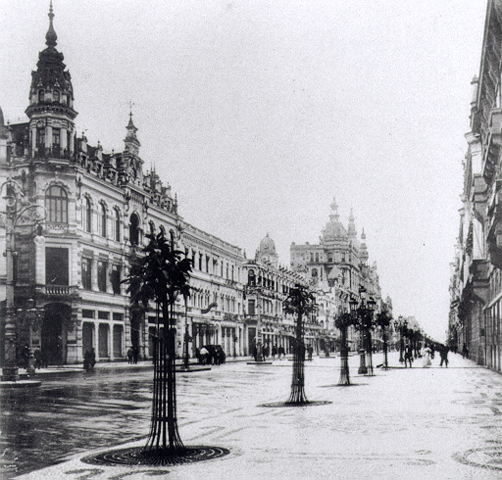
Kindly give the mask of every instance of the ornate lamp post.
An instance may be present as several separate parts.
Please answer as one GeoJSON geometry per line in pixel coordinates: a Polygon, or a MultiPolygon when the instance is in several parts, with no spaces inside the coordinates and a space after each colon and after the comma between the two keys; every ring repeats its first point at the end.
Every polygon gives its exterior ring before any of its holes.
{"type": "MultiPolygon", "coordinates": [[[[352,309],[355,311],[354,323],[360,334],[360,339],[361,343],[360,348],[360,366],[358,372],[360,374],[368,374],[373,375],[372,357],[371,330],[374,325],[374,321],[373,316],[376,303],[371,297],[368,301],[363,296],[358,308],[358,304],[356,300],[350,301],[352,309]],[[366,364],[366,353],[368,356],[368,367],[366,364]]],[[[364,293],[365,290],[361,288],[359,293],[364,293]]]]}
{"type": "Polygon", "coordinates": [[[376,322],[381,328],[382,332],[382,336],[384,351],[384,359],[383,368],[388,370],[388,344],[387,327],[389,326],[392,319],[388,313],[386,305],[384,305],[382,310],[377,316],[376,322]]]}
{"type": "Polygon", "coordinates": [[[352,299],[350,303],[351,307],[351,313],[343,312],[335,319],[335,325],[340,331],[340,362],[341,360],[340,369],[340,377],[338,385],[348,386],[351,385],[349,371],[348,353],[347,336],[347,331],[350,325],[353,325],[354,321],[353,314],[358,303],[352,299]]]}
{"type": "Polygon", "coordinates": [[[364,312],[365,320],[366,345],[368,360],[368,367],[367,367],[369,375],[374,375],[372,359],[372,336],[371,331],[374,325],[374,314],[376,303],[372,297],[367,302],[367,304],[364,312]]]}
{"type": "Polygon", "coordinates": [[[400,315],[398,318],[398,320],[394,322],[394,324],[395,330],[399,332],[400,338],[400,351],[399,362],[402,363],[404,362],[404,355],[403,357],[404,349],[404,338],[407,332],[407,321],[400,315]]]}
{"type": "Polygon", "coordinates": [[[185,304],[185,319],[184,348],[184,367],[187,371],[189,368],[189,344],[192,340],[192,339],[189,334],[188,327],[188,317],[187,313],[188,311],[188,307],[187,303],[188,299],[187,296],[184,296],[185,304]]]}
{"type": "Polygon", "coordinates": [[[24,195],[19,184],[11,179],[7,179],[0,187],[0,193],[5,186],[6,194],[5,193],[6,206],[5,216],[6,236],[6,248],[5,252],[6,262],[6,309],[4,339],[4,355],[2,367],[2,381],[16,381],[19,379],[16,349],[16,327],[14,321],[14,272],[13,259],[17,254],[14,249],[14,231],[18,221],[22,218],[28,210],[39,208],[44,211],[44,215],[37,216],[36,211],[34,216],[37,223],[41,222],[44,218],[45,214],[45,208],[39,205],[31,203],[24,199],[24,195]],[[20,207],[18,210],[18,197],[22,199],[20,203],[20,207]]]}

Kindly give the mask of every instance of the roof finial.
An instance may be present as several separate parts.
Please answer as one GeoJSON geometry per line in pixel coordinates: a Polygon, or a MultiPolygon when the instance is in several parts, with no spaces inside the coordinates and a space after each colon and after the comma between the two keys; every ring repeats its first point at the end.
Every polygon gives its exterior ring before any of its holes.
{"type": "Polygon", "coordinates": [[[53,24],[54,13],[53,12],[52,0],[50,0],[50,8],[48,16],[49,16],[50,22],[49,28],[46,34],[46,45],[49,47],[55,47],[57,43],[57,35],[54,29],[53,24]]]}

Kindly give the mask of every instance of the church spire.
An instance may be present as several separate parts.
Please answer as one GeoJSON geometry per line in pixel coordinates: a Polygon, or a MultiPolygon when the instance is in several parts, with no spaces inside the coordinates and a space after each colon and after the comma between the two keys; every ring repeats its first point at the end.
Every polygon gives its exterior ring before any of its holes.
{"type": "Polygon", "coordinates": [[[57,44],[57,35],[54,29],[53,24],[54,13],[53,12],[52,0],[50,0],[50,8],[48,16],[49,16],[50,22],[49,28],[46,34],[46,46],[54,48],[57,44]]]}
{"type": "Polygon", "coordinates": [[[134,155],[138,155],[139,151],[140,143],[136,135],[137,129],[133,122],[132,117],[133,115],[132,110],[132,106],[129,114],[130,118],[129,117],[129,122],[126,128],[127,132],[126,137],[124,140],[125,146],[125,150],[130,153],[134,155]]]}
{"type": "Polygon", "coordinates": [[[355,225],[355,218],[353,213],[353,209],[351,207],[350,217],[349,215],[348,231],[348,235],[351,237],[356,237],[357,235],[357,233],[355,225]]]}

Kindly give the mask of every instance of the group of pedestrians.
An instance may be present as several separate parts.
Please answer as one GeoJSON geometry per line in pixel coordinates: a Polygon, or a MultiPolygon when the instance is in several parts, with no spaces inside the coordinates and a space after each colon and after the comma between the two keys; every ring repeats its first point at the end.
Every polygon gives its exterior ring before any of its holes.
{"type": "Polygon", "coordinates": [[[432,365],[432,361],[435,357],[436,349],[436,346],[439,353],[441,361],[440,362],[440,367],[448,367],[449,362],[448,357],[449,348],[446,346],[441,344],[434,346],[433,344],[427,345],[418,353],[414,353],[413,348],[409,344],[405,346],[403,358],[405,366],[405,368],[412,367],[413,361],[419,357],[421,357],[422,361],[422,365],[425,369],[432,365]]]}
{"type": "MultiPolygon", "coordinates": [[[[274,361],[276,357],[280,360],[285,357],[285,350],[283,346],[272,345],[271,349],[269,343],[263,345],[261,350],[263,359],[265,359],[271,356],[274,361]]],[[[256,362],[257,356],[257,347],[256,344],[253,348],[252,354],[256,362]]]]}
{"type": "Polygon", "coordinates": [[[137,364],[139,356],[139,348],[135,346],[129,348],[127,353],[128,361],[129,364],[137,364]]]}

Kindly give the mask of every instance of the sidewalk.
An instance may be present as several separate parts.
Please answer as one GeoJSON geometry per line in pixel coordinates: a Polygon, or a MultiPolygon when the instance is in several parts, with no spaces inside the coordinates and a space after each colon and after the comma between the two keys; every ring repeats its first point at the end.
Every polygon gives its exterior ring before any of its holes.
{"type": "MultiPolygon", "coordinates": [[[[439,357],[434,358],[432,368],[423,368],[419,358],[413,368],[375,369],[375,376],[357,376],[358,357],[350,357],[351,378],[356,387],[337,387],[339,358],[317,358],[305,364],[306,388],[308,400],[332,402],[318,406],[267,408],[264,404],[285,400],[291,379],[288,360],[277,361],[272,365],[255,366],[240,362],[233,362],[205,374],[185,377],[190,383],[178,405],[191,404],[180,418],[180,432],[185,444],[215,446],[230,449],[229,455],[216,460],[168,467],[91,465],[80,461],[92,452],[72,456],[63,463],[18,477],[23,480],[54,479],[139,479],[153,476],[174,480],[241,479],[262,478],[266,480],[279,479],[410,479],[420,478],[465,480],[472,479],[496,480],[502,476],[502,435],[502,376],[451,353],[449,368],[439,368],[439,357]]],[[[111,445],[100,451],[144,445],[144,438],[119,447],[111,445]]],[[[388,360],[393,367],[400,367],[395,351],[388,360]]],[[[375,353],[373,364],[380,364],[382,356],[375,353]]]]}
{"type": "MultiPolygon", "coordinates": [[[[24,368],[19,368],[19,380],[41,380],[61,377],[66,376],[75,376],[87,374],[82,365],[74,364],[69,365],[53,366],[37,369],[34,377],[29,376],[24,368]]],[[[98,374],[101,372],[110,372],[111,370],[124,371],[128,371],[153,370],[152,360],[138,361],[138,364],[131,364],[125,361],[115,362],[97,362],[94,368],[94,374],[98,374]]],[[[190,359],[189,363],[189,367],[192,371],[209,370],[211,366],[204,366],[197,363],[196,359],[190,359]]],[[[226,363],[249,361],[250,357],[227,357],[226,363]]],[[[184,371],[184,359],[176,359],[177,370],[184,371]]]]}

